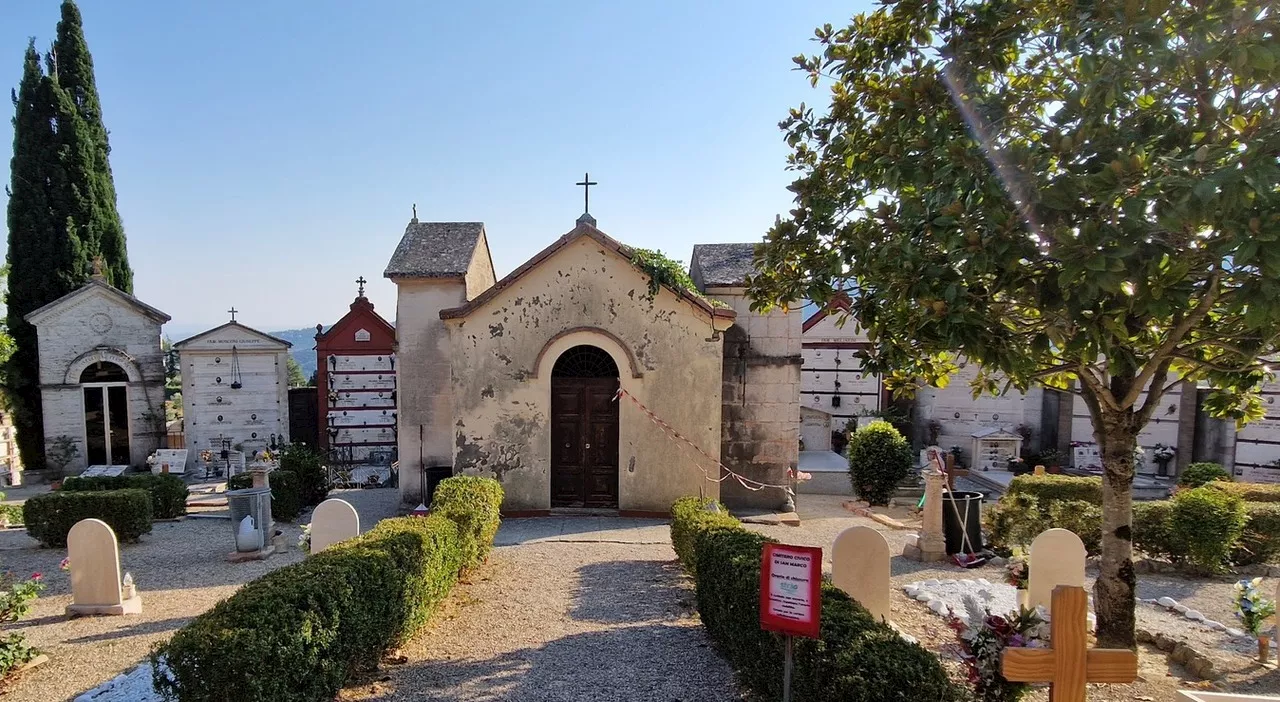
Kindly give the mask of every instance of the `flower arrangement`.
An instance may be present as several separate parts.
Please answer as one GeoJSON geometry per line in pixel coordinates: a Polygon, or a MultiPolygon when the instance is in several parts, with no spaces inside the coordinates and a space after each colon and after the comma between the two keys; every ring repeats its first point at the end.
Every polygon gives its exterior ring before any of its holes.
{"type": "Polygon", "coordinates": [[[1011,558],[1006,566],[1006,583],[1020,590],[1024,590],[1028,588],[1029,580],[1029,561],[1024,558],[1011,558]]]}
{"type": "Polygon", "coordinates": [[[956,634],[968,681],[972,685],[978,702],[1017,702],[1031,690],[1028,683],[1007,681],[1001,673],[1001,659],[1004,649],[1011,647],[1044,647],[1040,637],[1045,624],[1033,610],[1026,609],[1005,616],[993,615],[980,604],[973,595],[965,595],[966,616],[962,618],[952,614],[947,621],[948,625],[956,634]]]}
{"type": "Polygon", "coordinates": [[[1262,633],[1268,619],[1276,614],[1276,601],[1265,599],[1260,590],[1262,578],[1258,577],[1251,580],[1240,580],[1234,585],[1235,597],[1235,616],[1240,619],[1246,631],[1258,639],[1259,660],[1265,662],[1269,659],[1269,637],[1262,633]]]}
{"type": "Polygon", "coordinates": [[[68,572],[70,569],[70,561],[69,556],[62,559],[59,564],[59,569],[64,572],[68,572]]]}
{"type": "Polygon", "coordinates": [[[310,553],[311,547],[311,524],[307,524],[302,527],[302,531],[299,537],[297,544],[298,548],[305,553],[310,553]]]}

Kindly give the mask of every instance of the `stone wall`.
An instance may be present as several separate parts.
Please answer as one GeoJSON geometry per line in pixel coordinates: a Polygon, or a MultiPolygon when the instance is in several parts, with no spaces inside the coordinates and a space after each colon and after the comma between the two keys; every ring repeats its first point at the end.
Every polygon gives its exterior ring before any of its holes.
{"type": "MultiPolygon", "coordinates": [[[[781,485],[788,484],[788,471],[796,469],[799,462],[801,345],[801,316],[778,308],[764,315],[750,310],[750,301],[743,288],[708,288],[707,295],[730,304],[738,316],[736,322],[725,334],[721,397],[722,405],[721,451],[723,463],[738,474],[763,483],[781,485]]],[[[795,506],[789,495],[779,489],[749,490],[730,477],[721,484],[721,499],[731,508],[790,509],[795,506]]]]}

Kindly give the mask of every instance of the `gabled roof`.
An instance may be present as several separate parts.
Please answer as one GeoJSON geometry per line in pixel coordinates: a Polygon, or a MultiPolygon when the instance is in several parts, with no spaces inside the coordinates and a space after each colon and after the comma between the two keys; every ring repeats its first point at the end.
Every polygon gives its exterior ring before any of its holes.
{"type": "MultiPolygon", "coordinates": [[[[571,243],[583,237],[587,237],[626,260],[629,264],[634,266],[632,249],[612,238],[587,222],[581,220],[577,226],[472,300],[461,306],[442,310],[439,315],[443,319],[452,319],[465,317],[494,298],[544,261],[571,243]]],[[[711,317],[734,319],[737,315],[730,309],[713,307],[707,300],[689,291],[676,287],[664,285],[663,287],[711,317]]]]}
{"type": "Polygon", "coordinates": [[[848,313],[850,310],[850,302],[848,296],[843,293],[837,293],[827,304],[803,322],[802,327],[802,333],[807,331],[827,317],[831,312],[838,309],[848,313]]]}
{"type": "Polygon", "coordinates": [[[484,231],[484,224],[480,222],[420,222],[414,219],[407,226],[403,236],[384,271],[384,278],[432,278],[465,276],[484,231]]]}
{"type": "Polygon", "coordinates": [[[182,340],[173,344],[173,348],[178,349],[183,346],[225,329],[233,327],[261,337],[266,340],[280,344],[287,348],[292,346],[291,342],[285,340],[232,321],[197,334],[182,340]]]}
{"type": "Polygon", "coordinates": [[[694,246],[690,264],[690,276],[703,292],[709,287],[737,287],[745,285],[747,276],[756,273],[753,260],[756,243],[724,243],[722,244],[700,244],[694,246]]]}
{"type": "Polygon", "coordinates": [[[91,279],[82,287],[28,313],[24,318],[33,325],[45,318],[57,308],[72,300],[76,299],[95,291],[105,292],[156,322],[163,324],[171,320],[169,315],[98,279],[91,279]]]}
{"type": "Polygon", "coordinates": [[[317,343],[338,331],[342,331],[358,316],[371,318],[375,323],[381,325],[394,339],[395,333],[395,327],[375,311],[373,303],[363,296],[358,296],[350,306],[349,312],[327,329],[318,332],[315,336],[317,343]]]}

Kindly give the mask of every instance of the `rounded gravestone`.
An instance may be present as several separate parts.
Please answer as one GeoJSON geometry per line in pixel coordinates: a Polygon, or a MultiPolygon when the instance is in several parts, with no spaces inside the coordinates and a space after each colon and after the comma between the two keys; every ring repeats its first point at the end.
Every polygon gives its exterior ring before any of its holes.
{"type": "Polygon", "coordinates": [[[890,552],[888,542],[878,530],[864,526],[856,526],[844,530],[836,537],[832,550],[832,582],[870,612],[876,620],[887,619],[890,614],[890,552]]]}
{"type": "Polygon", "coordinates": [[[1041,533],[1032,541],[1029,565],[1028,607],[1035,608],[1042,605],[1047,609],[1051,607],[1052,591],[1059,585],[1085,587],[1085,565],[1087,554],[1084,544],[1077,535],[1067,529],[1055,528],[1041,533]]]}

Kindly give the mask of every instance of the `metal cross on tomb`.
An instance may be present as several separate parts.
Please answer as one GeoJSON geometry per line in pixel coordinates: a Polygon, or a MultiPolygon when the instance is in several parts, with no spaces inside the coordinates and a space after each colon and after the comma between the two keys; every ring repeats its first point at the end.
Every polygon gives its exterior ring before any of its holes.
{"type": "Polygon", "coordinates": [[[238,311],[232,306],[228,311],[228,312],[231,316],[231,321],[234,322],[236,321],[235,316],[238,311]]]}
{"type": "Polygon", "coordinates": [[[584,180],[580,182],[575,183],[575,185],[584,187],[584,213],[589,213],[589,187],[599,183],[589,180],[589,173],[584,173],[584,180]]]}
{"type": "Polygon", "coordinates": [[[1125,649],[1088,649],[1087,644],[1088,630],[1087,619],[1088,597],[1083,587],[1060,585],[1053,590],[1051,605],[1051,648],[1005,648],[1001,660],[1002,674],[1007,680],[1017,682],[1050,682],[1049,702],[1084,702],[1086,698],[1086,683],[1127,683],[1137,679],[1138,661],[1135,652],[1125,649]]]}
{"type": "Polygon", "coordinates": [[[361,276],[354,281],[358,283],[358,295],[362,297],[364,296],[365,285],[368,281],[361,276]]]}

